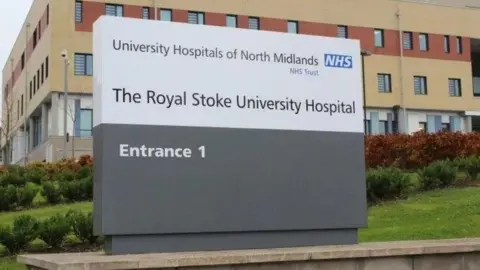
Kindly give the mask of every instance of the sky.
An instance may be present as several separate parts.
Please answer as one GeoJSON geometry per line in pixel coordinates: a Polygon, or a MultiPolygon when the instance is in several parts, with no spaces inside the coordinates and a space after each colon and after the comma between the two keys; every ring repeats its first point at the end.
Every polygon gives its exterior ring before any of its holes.
{"type": "MultiPolygon", "coordinates": [[[[0,31],[1,35],[0,42],[0,69],[3,69],[8,57],[12,47],[17,37],[25,19],[33,0],[0,0],[0,31]]],[[[3,85],[2,76],[0,76],[1,85],[3,85]]]]}

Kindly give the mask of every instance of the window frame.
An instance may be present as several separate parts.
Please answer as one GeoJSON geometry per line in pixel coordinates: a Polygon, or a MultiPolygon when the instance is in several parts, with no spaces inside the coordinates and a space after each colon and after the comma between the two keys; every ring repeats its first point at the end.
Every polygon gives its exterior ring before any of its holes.
{"type": "Polygon", "coordinates": [[[171,9],[163,9],[163,8],[159,10],[159,20],[162,21],[168,21],[172,22],[173,20],[173,10],[171,9]],[[162,16],[163,11],[164,12],[168,12],[169,18],[170,16],[169,20],[166,20],[162,18],[165,16],[162,16]]]}
{"type": "Polygon", "coordinates": [[[75,15],[74,17],[75,23],[82,23],[83,21],[83,1],[77,0],[75,2],[75,15]]]}
{"type": "Polygon", "coordinates": [[[260,18],[258,17],[253,16],[249,16],[248,19],[248,29],[253,30],[259,30],[261,29],[260,22],[260,18]],[[257,21],[256,22],[257,28],[253,28],[249,27],[251,26],[250,22],[253,20],[257,21]]]}
{"type": "Polygon", "coordinates": [[[402,46],[403,50],[412,50],[414,49],[413,34],[411,31],[403,31],[402,36],[402,46]],[[407,48],[406,45],[408,40],[410,41],[409,44],[409,45],[407,48]]]}
{"type": "Polygon", "coordinates": [[[347,25],[338,25],[337,28],[337,38],[341,38],[348,39],[349,37],[349,30],[347,25]],[[342,36],[340,35],[341,31],[340,32],[341,28],[344,33],[344,36],[342,36]]]}
{"type": "Polygon", "coordinates": [[[76,76],[93,76],[93,54],[87,53],[74,53],[74,65],[73,69],[75,77],[76,76]],[[84,64],[83,73],[77,73],[77,57],[83,57],[84,59],[84,64]],[[91,74],[88,74],[88,57],[92,58],[91,59],[91,70],[92,70],[91,74]]]}
{"type": "Polygon", "coordinates": [[[444,42],[443,41],[444,45],[444,52],[446,53],[450,53],[451,51],[450,36],[448,35],[444,35],[444,40],[443,38],[444,42]]]}
{"type": "Polygon", "coordinates": [[[79,116],[80,122],[78,130],[80,134],[75,134],[76,136],[85,137],[90,137],[92,136],[93,126],[93,109],[89,108],[80,108],[79,112],[80,114],[79,116]],[[82,122],[83,124],[82,117],[82,112],[90,112],[90,125],[91,123],[90,129],[82,129],[82,122]],[[89,132],[88,135],[83,135],[82,132],[89,132]]]}
{"type": "Polygon", "coordinates": [[[427,33],[419,33],[419,50],[423,52],[429,51],[429,34],[427,33]],[[424,37],[424,48],[422,48],[423,46],[422,37],[424,37]]]}
{"type": "Polygon", "coordinates": [[[226,27],[234,28],[238,28],[238,16],[236,15],[231,14],[227,14],[226,17],[226,19],[225,23],[226,27]],[[234,19],[234,26],[229,25],[229,19],[234,19]]]}
{"type": "Polygon", "coordinates": [[[383,93],[392,93],[391,74],[385,73],[377,73],[377,88],[378,92],[383,93]],[[385,88],[383,92],[380,88],[380,77],[384,78],[383,79],[383,87],[385,88]]]}
{"type": "Polygon", "coordinates": [[[192,11],[188,11],[188,16],[187,21],[189,24],[193,24],[204,25],[205,23],[205,14],[204,12],[192,11]],[[195,23],[194,23],[190,21],[191,15],[195,15],[196,21],[195,23]],[[200,21],[201,18],[201,23],[200,21]]]}
{"type": "Polygon", "coordinates": [[[377,48],[383,48],[385,47],[384,30],[382,29],[377,28],[375,29],[374,30],[374,46],[377,48]],[[380,44],[381,45],[377,44],[377,33],[381,34],[380,35],[380,44]]]}
{"type": "Polygon", "coordinates": [[[287,23],[287,32],[289,33],[298,34],[299,32],[299,22],[295,20],[289,20],[287,23]],[[294,25],[294,30],[292,33],[290,26],[293,25],[294,25]]]}
{"type": "Polygon", "coordinates": [[[414,94],[417,95],[428,95],[428,78],[425,76],[418,75],[414,75],[413,78],[413,86],[414,94]],[[422,92],[417,92],[416,85],[416,79],[419,79],[420,81],[420,87],[422,87],[422,80],[423,82],[423,89],[419,89],[418,91],[424,91],[422,92]]]}
{"type": "Polygon", "coordinates": [[[151,12],[150,7],[142,7],[142,18],[145,19],[149,19],[147,20],[151,19],[151,12]],[[147,15],[147,17],[144,16],[147,15]]]}
{"type": "Polygon", "coordinates": [[[457,36],[456,39],[456,44],[457,54],[463,54],[463,38],[459,36],[457,36]]]}
{"type": "Polygon", "coordinates": [[[106,3],[105,5],[105,9],[104,13],[106,13],[103,15],[119,17],[124,17],[124,12],[125,12],[123,4],[118,4],[106,3]],[[114,7],[115,9],[115,15],[111,15],[107,13],[108,7],[114,7]],[[121,9],[121,15],[118,15],[118,11],[120,7],[121,9]]]}
{"type": "Polygon", "coordinates": [[[457,78],[448,78],[448,93],[450,97],[462,97],[462,84],[461,79],[457,78]],[[454,89],[453,96],[452,93],[450,85],[451,82],[453,82],[455,87],[459,86],[458,87],[458,89],[454,89]]]}

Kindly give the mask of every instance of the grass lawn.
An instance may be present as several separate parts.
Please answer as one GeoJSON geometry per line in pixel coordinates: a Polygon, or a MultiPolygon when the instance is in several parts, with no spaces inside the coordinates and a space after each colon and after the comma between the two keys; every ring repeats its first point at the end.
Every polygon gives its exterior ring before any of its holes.
{"type": "MultiPolygon", "coordinates": [[[[360,242],[407,240],[440,239],[471,237],[480,237],[480,195],[480,188],[459,188],[436,191],[415,195],[408,199],[403,201],[389,202],[369,209],[368,228],[360,230],[360,242]]],[[[0,224],[10,224],[18,214],[30,214],[40,218],[45,218],[57,213],[64,213],[70,209],[75,209],[87,211],[91,210],[91,203],[80,203],[68,205],[61,205],[36,209],[20,212],[0,213],[0,224]]],[[[2,259],[0,263],[0,270],[6,269],[11,270],[26,270],[8,259],[2,259]]]]}

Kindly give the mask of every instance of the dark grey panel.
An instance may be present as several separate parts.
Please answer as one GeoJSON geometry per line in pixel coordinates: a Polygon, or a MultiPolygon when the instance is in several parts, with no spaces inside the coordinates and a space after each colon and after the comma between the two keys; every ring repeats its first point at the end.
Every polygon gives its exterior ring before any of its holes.
{"type": "Polygon", "coordinates": [[[114,255],[121,254],[168,252],[197,251],[230,250],[239,249],[294,247],[314,246],[323,245],[333,245],[358,244],[357,233],[357,229],[343,229],[341,230],[309,231],[294,231],[260,232],[222,233],[218,233],[167,235],[124,235],[110,236],[106,237],[105,246],[105,253],[114,255]]]}
{"type": "Polygon", "coordinates": [[[366,226],[366,204],[364,158],[364,137],[362,133],[344,133],[185,127],[118,125],[103,124],[94,128],[94,142],[96,163],[95,178],[96,229],[107,235],[166,234],[221,232],[289,231],[350,228],[357,228],[366,226]],[[188,159],[119,157],[119,144],[142,145],[153,147],[190,147],[195,155],[188,159]],[[196,149],[203,144],[206,148],[206,158],[202,159],[196,149]]]}

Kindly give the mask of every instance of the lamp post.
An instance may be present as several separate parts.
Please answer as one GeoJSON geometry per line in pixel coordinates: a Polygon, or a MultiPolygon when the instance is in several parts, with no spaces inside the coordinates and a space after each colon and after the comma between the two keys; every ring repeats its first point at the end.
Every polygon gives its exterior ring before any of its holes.
{"type": "Polygon", "coordinates": [[[364,123],[364,133],[367,134],[367,118],[366,99],[366,90],[365,71],[365,57],[371,56],[372,54],[370,51],[366,50],[361,50],[361,57],[362,69],[363,93],[363,103],[364,123]]]}
{"type": "Polygon", "coordinates": [[[67,157],[67,118],[68,114],[67,110],[68,102],[68,64],[69,66],[68,54],[67,50],[63,50],[61,54],[64,64],[64,117],[64,122],[63,128],[64,130],[64,141],[63,158],[66,159],[67,157]]]}

